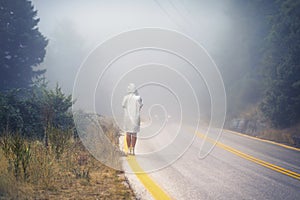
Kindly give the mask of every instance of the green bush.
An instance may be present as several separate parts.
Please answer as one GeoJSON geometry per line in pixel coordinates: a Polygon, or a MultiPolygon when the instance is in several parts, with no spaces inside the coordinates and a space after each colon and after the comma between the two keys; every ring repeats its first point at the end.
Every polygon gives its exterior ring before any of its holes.
{"type": "Polygon", "coordinates": [[[57,84],[55,89],[51,90],[47,88],[47,84],[43,81],[39,81],[29,89],[15,89],[5,92],[0,92],[0,128],[0,132],[4,132],[5,130],[9,130],[13,132],[18,132],[27,138],[46,139],[46,143],[48,140],[48,136],[46,130],[49,126],[66,130],[74,128],[73,118],[70,109],[73,103],[72,100],[71,95],[65,95],[57,84]]]}

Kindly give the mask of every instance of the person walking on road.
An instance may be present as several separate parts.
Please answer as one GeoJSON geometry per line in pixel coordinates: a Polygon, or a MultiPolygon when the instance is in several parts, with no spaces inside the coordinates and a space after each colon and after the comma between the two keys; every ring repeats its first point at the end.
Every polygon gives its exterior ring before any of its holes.
{"type": "Polygon", "coordinates": [[[130,151],[126,153],[129,154],[135,155],[135,146],[137,138],[137,134],[140,130],[140,111],[143,105],[142,100],[142,99],[139,95],[137,90],[134,84],[130,83],[128,86],[127,91],[127,95],[125,95],[123,99],[122,106],[124,110],[124,129],[126,132],[126,139],[128,150],[130,151]]]}

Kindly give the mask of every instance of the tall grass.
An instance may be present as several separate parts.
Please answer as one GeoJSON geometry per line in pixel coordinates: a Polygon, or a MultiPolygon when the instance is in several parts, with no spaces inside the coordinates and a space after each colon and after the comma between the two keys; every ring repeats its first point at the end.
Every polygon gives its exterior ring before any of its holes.
{"type": "MultiPolygon", "coordinates": [[[[121,172],[108,168],[94,158],[85,148],[82,143],[78,138],[74,138],[72,130],[65,131],[52,127],[47,130],[49,134],[49,144],[47,148],[43,142],[37,140],[31,141],[24,138],[20,134],[8,132],[1,134],[0,141],[0,199],[50,199],[54,198],[59,199],[63,198],[68,199],[85,199],[88,195],[92,199],[98,198],[111,199],[133,199],[133,192],[122,183],[123,179],[118,177],[121,172]]],[[[105,126],[105,135],[110,138],[115,145],[117,145],[118,130],[110,124],[105,126]]],[[[107,154],[113,156],[114,162],[119,162],[119,158],[118,154],[107,154]]],[[[104,146],[98,148],[106,148],[104,146]]]]}
{"type": "MultiPolygon", "coordinates": [[[[67,172],[73,172],[77,167],[76,154],[82,150],[79,148],[80,142],[78,141],[71,140],[72,136],[71,131],[63,131],[52,127],[49,132],[49,137],[50,147],[47,148],[41,141],[29,141],[17,133],[11,133],[7,131],[0,139],[1,148],[0,153],[0,174],[1,178],[0,185],[0,194],[11,197],[12,195],[14,198],[13,191],[22,191],[23,186],[37,186],[40,188],[45,189],[56,190],[57,178],[58,177],[67,172]],[[14,187],[7,187],[12,186],[14,187]]],[[[83,177],[78,177],[74,174],[75,178],[81,178],[83,177]]],[[[88,171],[86,168],[82,170],[88,171]]],[[[16,198],[20,198],[19,194],[16,198]]],[[[26,191],[23,195],[25,195],[26,191]]]]}

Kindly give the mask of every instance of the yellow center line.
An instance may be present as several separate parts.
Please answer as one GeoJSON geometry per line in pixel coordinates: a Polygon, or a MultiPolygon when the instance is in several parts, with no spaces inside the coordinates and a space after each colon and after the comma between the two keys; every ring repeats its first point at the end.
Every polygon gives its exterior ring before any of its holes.
{"type": "Polygon", "coordinates": [[[283,147],[289,149],[297,151],[300,151],[300,148],[298,148],[287,145],[272,141],[267,140],[265,139],[259,138],[244,134],[234,131],[225,129],[224,131],[229,132],[233,134],[241,136],[252,139],[268,143],[283,147]]]}
{"type": "Polygon", "coordinates": [[[273,170],[286,175],[294,178],[300,180],[300,174],[287,169],[281,167],[270,163],[259,159],[247,154],[240,151],[222,143],[214,140],[213,139],[208,137],[201,133],[197,132],[196,131],[197,136],[214,144],[219,147],[232,153],[238,156],[253,162],[265,167],[273,170]]]}
{"type": "MultiPolygon", "coordinates": [[[[140,181],[144,186],[150,193],[153,197],[155,199],[162,199],[167,200],[172,198],[167,194],[167,193],[163,191],[157,183],[155,183],[154,179],[153,181],[150,177],[142,168],[138,163],[135,156],[130,156],[132,155],[126,157],[126,159],[128,163],[132,170],[140,181]]],[[[128,152],[128,148],[126,144],[126,135],[124,138],[124,151],[127,152],[128,152]]]]}

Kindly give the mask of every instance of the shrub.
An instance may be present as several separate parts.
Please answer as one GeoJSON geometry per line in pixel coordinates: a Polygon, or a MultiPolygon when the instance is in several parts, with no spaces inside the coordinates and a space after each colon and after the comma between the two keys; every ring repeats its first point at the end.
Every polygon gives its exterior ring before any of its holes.
{"type": "Polygon", "coordinates": [[[49,127],[47,131],[49,134],[49,140],[51,147],[52,150],[54,150],[56,157],[56,159],[59,159],[67,147],[69,143],[71,136],[72,138],[73,133],[72,129],[65,130],[65,131],[61,129],[53,127],[49,127]]]}
{"type": "Polygon", "coordinates": [[[24,137],[20,136],[20,134],[16,133],[17,134],[9,135],[5,135],[1,140],[1,146],[5,156],[8,162],[8,169],[9,173],[13,168],[14,175],[17,180],[19,180],[23,173],[23,178],[25,181],[29,178],[28,169],[29,163],[31,159],[31,148],[29,143],[25,141],[24,137]]]}

